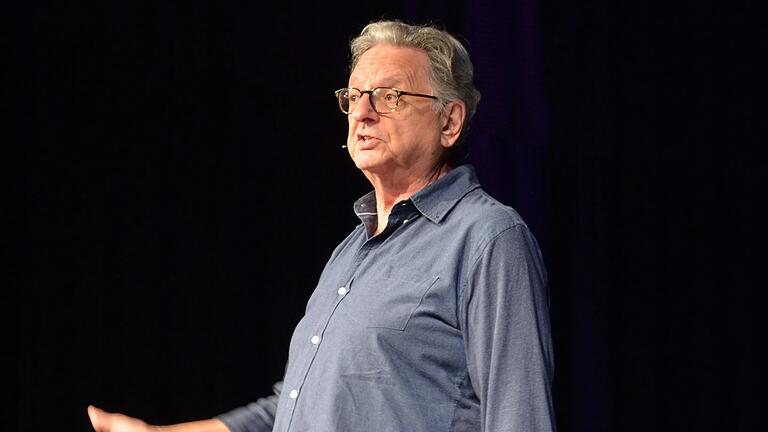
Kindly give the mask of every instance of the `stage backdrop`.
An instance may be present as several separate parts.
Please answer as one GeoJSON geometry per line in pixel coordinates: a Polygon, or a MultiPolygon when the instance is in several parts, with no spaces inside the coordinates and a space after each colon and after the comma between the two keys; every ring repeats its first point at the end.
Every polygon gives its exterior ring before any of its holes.
{"type": "Polygon", "coordinates": [[[549,268],[556,357],[555,401],[560,431],[755,430],[762,387],[754,383],[757,303],[752,296],[764,283],[756,277],[758,220],[764,169],[751,153],[760,138],[752,132],[758,106],[750,85],[756,81],[749,3],[717,6],[699,2],[686,7],[618,3],[516,0],[512,1],[436,1],[332,4],[301,2],[74,2],[9,6],[2,15],[3,83],[3,177],[11,188],[3,203],[4,228],[1,301],[3,380],[2,429],[10,431],[89,430],[85,407],[90,403],[160,423],[206,418],[266,395],[283,373],[289,339],[323,266],[336,244],[358,223],[350,204],[370,188],[342,148],[347,122],[337,108],[333,91],[346,85],[349,39],[371,20],[389,18],[441,25],[464,40],[476,64],[476,82],[483,96],[470,136],[471,158],[487,191],[520,211],[539,239],[549,268]]]}

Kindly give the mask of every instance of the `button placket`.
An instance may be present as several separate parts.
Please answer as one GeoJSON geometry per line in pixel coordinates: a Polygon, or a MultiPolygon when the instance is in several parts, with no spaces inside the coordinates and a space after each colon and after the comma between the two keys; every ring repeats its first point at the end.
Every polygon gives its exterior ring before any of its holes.
{"type": "MultiPolygon", "coordinates": [[[[291,412],[290,417],[292,420],[293,415],[300,392],[300,388],[304,383],[315,362],[316,356],[323,338],[323,334],[328,326],[334,315],[338,306],[343,299],[350,291],[347,287],[352,282],[350,279],[347,285],[339,287],[336,292],[338,296],[332,308],[326,317],[322,327],[318,329],[318,333],[312,336],[309,341],[314,346],[313,350],[314,352],[311,356],[305,368],[300,381],[293,385],[298,385],[298,387],[291,390],[288,394],[289,399],[294,402],[291,412]]],[[[289,430],[291,421],[289,419],[289,430]]]]}
{"type": "Polygon", "coordinates": [[[354,276],[352,276],[360,265],[365,259],[370,251],[371,245],[367,240],[357,252],[349,269],[346,284],[339,287],[336,291],[338,296],[332,308],[326,316],[323,324],[318,330],[317,334],[310,338],[310,342],[315,346],[311,355],[301,373],[298,382],[293,384],[298,386],[288,393],[289,399],[294,402],[291,407],[288,423],[288,431],[290,429],[299,394],[299,390],[306,380],[314,364],[319,351],[319,344],[322,340],[325,331],[333,318],[340,303],[350,291],[349,286],[353,283],[354,276]],[[313,342],[317,336],[317,345],[313,342]]]}

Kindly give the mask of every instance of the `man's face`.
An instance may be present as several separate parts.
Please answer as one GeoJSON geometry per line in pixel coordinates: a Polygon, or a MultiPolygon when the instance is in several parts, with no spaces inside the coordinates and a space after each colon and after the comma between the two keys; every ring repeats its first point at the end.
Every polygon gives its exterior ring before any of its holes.
{"type": "MultiPolygon", "coordinates": [[[[381,177],[408,175],[422,175],[431,171],[437,165],[444,150],[441,140],[441,114],[435,111],[433,99],[409,96],[401,96],[398,107],[395,111],[381,114],[374,111],[369,102],[370,94],[365,94],[362,101],[348,115],[349,128],[347,148],[356,166],[368,174],[374,174],[381,177]]],[[[349,79],[349,87],[365,90],[381,87],[392,87],[404,91],[432,95],[433,91],[428,80],[428,56],[420,50],[381,44],[371,48],[361,56],[349,79]]]]}

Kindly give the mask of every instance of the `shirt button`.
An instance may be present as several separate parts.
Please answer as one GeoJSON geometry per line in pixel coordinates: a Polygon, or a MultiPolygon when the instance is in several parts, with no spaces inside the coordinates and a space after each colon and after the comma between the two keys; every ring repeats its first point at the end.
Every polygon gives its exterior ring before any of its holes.
{"type": "Polygon", "coordinates": [[[347,288],[345,287],[340,287],[337,291],[338,295],[343,296],[348,292],[347,288]]]}
{"type": "Polygon", "coordinates": [[[403,224],[405,224],[409,222],[408,218],[407,220],[406,218],[403,222],[403,224]]]}
{"type": "Polygon", "coordinates": [[[311,341],[311,343],[315,345],[319,344],[321,340],[320,336],[314,335],[316,336],[312,336],[311,341]]]}
{"type": "Polygon", "coordinates": [[[295,399],[297,398],[299,393],[298,390],[294,389],[290,391],[289,396],[291,399],[295,399]]]}

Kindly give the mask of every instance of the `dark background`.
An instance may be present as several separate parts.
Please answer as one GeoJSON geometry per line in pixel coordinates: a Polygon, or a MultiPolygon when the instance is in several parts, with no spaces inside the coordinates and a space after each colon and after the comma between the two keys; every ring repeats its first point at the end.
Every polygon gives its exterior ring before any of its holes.
{"type": "Polygon", "coordinates": [[[757,289],[763,288],[761,250],[764,169],[758,155],[757,114],[766,112],[753,89],[759,80],[753,65],[761,55],[751,3],[570,1],[515,0],[511,2],[392,2],[333,4],[285,1],[270,5],[253,2],[61,2],[6,6],[2,16],[2,91],[4,188],[2,258],[2,429],[12,431],[89,430],[85,408],[90,403],[160,423],[206,418],[265,395],[282,374],[290,335],[327,257],[357,222],[350,204],[370,187],[341,148],[347,126],[331,93],[346,84],[349,39],[371,19],[397,18],[416,23],[433,22],[463,37],[473,58],[482,101],[471,134],[471,158],[487,191],[519,210],[539,238],[549,268],[556,355],[555,401],[560,431],[755,430],[762,424],[763,387],[758,382],[755,352],[764,339],[757,332],[757,289]]]}

